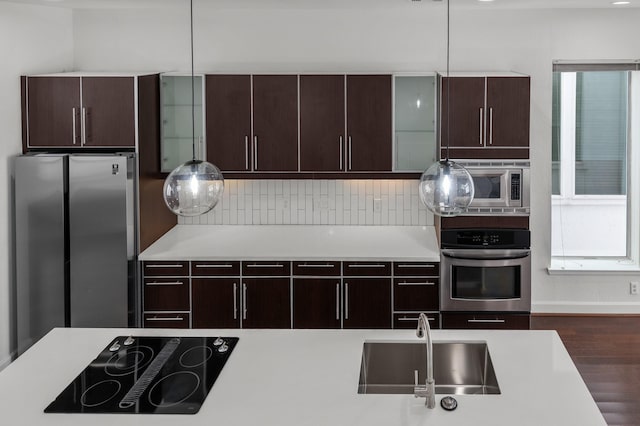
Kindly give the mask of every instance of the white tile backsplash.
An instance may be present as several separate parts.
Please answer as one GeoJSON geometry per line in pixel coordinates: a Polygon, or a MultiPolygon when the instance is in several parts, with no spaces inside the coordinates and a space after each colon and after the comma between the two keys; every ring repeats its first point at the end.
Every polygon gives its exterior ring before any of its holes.
{"type": "Polygon", "coordinates": [[[190,218],[178,217],[178,223],[188,225],[253,225],[288,224],[313,225],[370,225],[383,226],[388,225],[421,226],[434,224],[434,217],[419,200],[417,180],[229,180],[225,181],[225,190],[221,201],[211,212],[200,217],[190,218]]]}

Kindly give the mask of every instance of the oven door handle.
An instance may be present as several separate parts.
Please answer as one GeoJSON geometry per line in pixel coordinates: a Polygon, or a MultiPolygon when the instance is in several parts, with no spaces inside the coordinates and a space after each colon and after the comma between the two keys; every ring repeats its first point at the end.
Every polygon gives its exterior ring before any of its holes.
{"type": "Polygon", "coordinates": [[[531,250],[529,249],[522,249],[494,250],[472,249],[441,249],[441,255],[452,258],[469,259],[493,259],[497,260],[504,259],[516,259],[530,256],[531,250]]]}

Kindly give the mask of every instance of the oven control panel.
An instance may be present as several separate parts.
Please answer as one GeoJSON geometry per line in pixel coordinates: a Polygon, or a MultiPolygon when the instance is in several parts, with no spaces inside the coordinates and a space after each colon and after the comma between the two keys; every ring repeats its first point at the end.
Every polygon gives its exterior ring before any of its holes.
{"type": "Polygon", "coordinates": [[[526,248],[530,248],[530,231],[523,229],[446,229],[441,231],[441,248],[488,248],[497,249],[526,248]]]}

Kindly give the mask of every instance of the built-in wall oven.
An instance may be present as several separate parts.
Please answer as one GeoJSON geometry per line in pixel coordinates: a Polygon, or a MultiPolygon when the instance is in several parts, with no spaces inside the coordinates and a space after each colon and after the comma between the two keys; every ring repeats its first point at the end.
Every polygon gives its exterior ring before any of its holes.
{"type": "Polygon", "coordinates": [[[441,235],[441,311],[454,311],[531,312],[531,271],[530,232],[524,229],[443,229],[441,235]]]}

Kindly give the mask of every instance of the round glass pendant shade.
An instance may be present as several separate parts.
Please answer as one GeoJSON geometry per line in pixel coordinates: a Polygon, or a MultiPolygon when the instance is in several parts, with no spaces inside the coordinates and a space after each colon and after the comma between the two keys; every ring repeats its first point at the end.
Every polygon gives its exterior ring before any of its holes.
{"type": "Polygon", "coordinates": [[[450,160],[442,160],[432,165],[422,174],[419,189],[420,198],[427,208],[435,214],[441,216],[455,216],[465,211],[472,201],[474,196],[474,186],[472,177],[466,169],[460,165],[450,160]]]}
{"type": "Polygon", "coordinates": [[[210,163],[198,160],[191,160],[174,169],[165,180],[163,190],[164,200],[169,209],[179,216],[198,216],[208,212],[214,208],[222,196],[224,188],[224,179],[222,174],[216,166],[210,163]]]}

